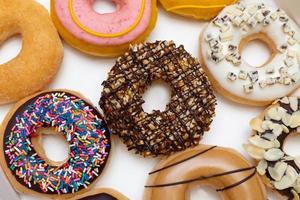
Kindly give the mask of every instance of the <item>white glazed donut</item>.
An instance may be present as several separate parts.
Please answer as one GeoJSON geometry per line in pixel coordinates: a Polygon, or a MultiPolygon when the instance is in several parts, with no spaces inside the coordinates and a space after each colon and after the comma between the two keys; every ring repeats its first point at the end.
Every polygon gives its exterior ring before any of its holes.
{"type": "Polygon", "coordinates": [[[200,39],[201,47],[201,56],[203,64],[216,90],[223,95],[236,102],[251,105],[266,105],[278,98],[290,94],[300,86],[300,30],[292,19],[288,17],[284,11],[262,4],[251,4],[247,5],[240,3],[225,8],[207,27],[203,32],[200,39]],[[259,67],[255,67],[248,64],[240,55],[243,48],[251,41],[256,39],[264,41],[269,47],[271,51],[270,59],[263,65],[259,67]]]}

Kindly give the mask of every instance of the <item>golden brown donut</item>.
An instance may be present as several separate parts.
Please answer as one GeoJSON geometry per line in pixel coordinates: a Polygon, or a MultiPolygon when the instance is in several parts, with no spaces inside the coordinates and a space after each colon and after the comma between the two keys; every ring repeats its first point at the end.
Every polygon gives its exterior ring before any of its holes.
{"type": "Polygon", "coordinates": [[[220,194],[223,200],[266,200],[266,192],[261,180],[256,173],[256,168],[251,166],[247,160],[234,150],[227,148],[212,146],[200,145],[200,146],[175,154],[160,162],[150,174],[146,187],[144,195],[144,200],[170,199],[175,200],[180,200],[189,199],[189,190],[191,186],[201,186],[206,185],[216,189],[220,194]]]}
{"type": "Polygon", "coordinates": [[[128,198],[119,192],[113,189],[109,188],[98,188],[100,189],[95,189],[83,194],[70,199],[71,200],[129,200],[128,198]]]}
{"type": "Polygon", "coordinates": [[[57,72],[63,57],[63,47],[57,32],[52,22],[46,9],[39,4],[32,0],[0,0],[0,31],[0,44],[12,36],[20,34],[22,37],[22,49],[17,57],[4,64],[0,65],[0,104],[3,104],[15,101],[34,93],[42,89],[49,84],[57,72]]]}

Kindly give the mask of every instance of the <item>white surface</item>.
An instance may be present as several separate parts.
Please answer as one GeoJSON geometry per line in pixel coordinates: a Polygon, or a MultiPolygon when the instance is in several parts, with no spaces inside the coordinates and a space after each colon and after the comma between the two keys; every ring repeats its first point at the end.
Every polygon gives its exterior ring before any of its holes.
{"type": "MultiPolygon", "coordinates": [[[[57,77],[49,87],[52,88],[65,88],[75,90],[80,92],[98,106],[98,103],[102,88],[101,83],[107,78],[107,74],[115,62],[115,59],[107,59],[88,56],[72,48],[65,43],[65,55],[63,63],[57,77]]],[[[110,160],[103,174],[98,180],[96,187],[111,187],[116,189],[123,193],[133,200],[138,200],[142,199],[144,189],[144,185],[148,177],[147,173],[152,169],[159,159],[148,158],[146,159],[136,155],[132,152],[128,152],[125,146],[116,136],[112,136],[113,145],[110,160]]],[[[230,147],[234,148],[249,158],[242,148],[242,144],[246,142],[250,133],[249,120],[259,114],[263,108],[249,107],[236,104],[228,101],[217,95],[218,101],[216,116],[211,126],[211,130],[205,135],[201,143],[215,145],[230,147]]],[[[198,56],[198,37],[205,23],[188,19],[167,13],[160,8],[158,20],[156,27],[148,39],[149,41],[160,40],[173,40],[178,44],[184,44],[186,49],[197,58],[198,56]]],[[[145,109],[156,108],[164,109],[165,105],[160,102],[165,102],[169,98],[167,94],[161,94],[166,90],[156,86],[144,95],[147,103],[144,106],[145,109]]],[[[192,200],[200,199],[211,200],[219,199],[216,193],[211,192],[211,190],[200,189],[192,192],[192,200]]],[[[17,53],[16,49],[18,45],[13,40],[0,46],[0,58],[10,56],[12,52],[17,53]],[[6,51],[10,50],[9,56],[6,51]]],[[[0,120],[2,120],[12,105],[0,106],[0,120]]],[[[22,199],[27,200],[42,199],[26,195],[22,195],[22,199]]],[[[56,148],[52,148],[51,157],[61,154],[56,148]]],[[[48,8],[49,8],[49,0],[37,0],[48,8]]],[[[45,142],[48,149],[54,146],[52,142],[45,142]]],[[[277,200],[271,194],[268,199],[277,200]]],[[[4,196],[0,192],[0,198],[4,196]]]]}

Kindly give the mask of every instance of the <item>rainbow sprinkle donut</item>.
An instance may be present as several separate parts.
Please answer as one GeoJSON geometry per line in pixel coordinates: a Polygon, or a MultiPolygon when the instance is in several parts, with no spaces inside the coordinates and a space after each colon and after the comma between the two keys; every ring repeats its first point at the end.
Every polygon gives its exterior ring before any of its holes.
{"type": "Polygon", "coordinates": [[[110,150],[110,133],[100,113],[90,104],[74,92],[58,91],[47,91],[25,99],[18,103],[14,109],[7,115],[2,127],[1,132],[0,146],[3,151],[1,155],[1,164],[12,184],[20,192],[32,194],[32,193],[47,195],[53,197],[53,195],[66,195],[72,196],[76,192],[83,190],[93,183],[103,170],[107,160],[110,150]],[[44,151],[39,151],[39,147],[34,145],[34,140],[39,134],[39,129],[45,129],[54,128],[56,133],[63,135],[69,144],[69,158],[58,166],[44,158],[44,151]]]}

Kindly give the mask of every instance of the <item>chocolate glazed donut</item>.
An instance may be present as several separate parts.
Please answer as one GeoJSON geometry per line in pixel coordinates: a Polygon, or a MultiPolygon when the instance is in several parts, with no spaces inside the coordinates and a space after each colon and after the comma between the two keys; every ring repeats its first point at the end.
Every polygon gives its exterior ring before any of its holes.
{"type": "Polygon", "coordinates": [[[201,186],[206,185],[215,188],[220,194],[223,200],[266,200],[266,192],[262,182],[256,172],[256,168],[252,166],[237,152],[231,149],[213,146],[202,145],[195,148],[187,150],[183,152],[175,154],[162,161],[156,166],[154,171],[150,173],[149,179],[147,184],[145,187],[144,200],[169,199],[176,200],[188,200],[188,193],[191,186],[201,186]]]}

